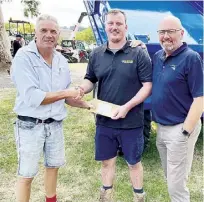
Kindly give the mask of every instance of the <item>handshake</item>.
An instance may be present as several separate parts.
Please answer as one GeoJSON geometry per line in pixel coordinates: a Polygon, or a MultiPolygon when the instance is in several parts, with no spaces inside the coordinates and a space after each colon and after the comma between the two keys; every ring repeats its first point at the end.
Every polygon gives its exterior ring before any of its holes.
{"type": "Polygon", "coordinates": [[[74,87],[72,87],[68,89],[70,93],[70,97],[71,97],[76,100],[81,100],[84,96],[84,89],[82,87],[78,86],[74,87]]]}
{"type": "Polygon", "coordinates": [[[72,87],[66,90],[67,91],[67,95],[68,99],[69,97],[74,99],[77,100],[81,100],[83,97],[85,93],[84,94],[84,89],[82,87],[78,86],[76,87],[72,87]]]}
{"type": "Polygon", "coordinates": [[[79,86],[75,87],[72,87],[68,89],[65,90],[66,102],[69,105],[73,107],[84,108],[89,110],[91,109],[93,110],[95,108],[94,105],[91,104],[93,103],[87,102],[83,100],[82,99],[85,93],[83,88],[79,86]]]}

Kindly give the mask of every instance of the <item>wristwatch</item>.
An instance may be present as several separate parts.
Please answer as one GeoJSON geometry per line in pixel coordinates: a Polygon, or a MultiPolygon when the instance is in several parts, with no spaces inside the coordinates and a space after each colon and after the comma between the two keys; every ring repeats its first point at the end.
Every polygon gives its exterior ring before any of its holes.
{"type": "Polygon", "coordinates": [[[183,129],[182,130],[182,134],[189,137],[190,135],[191,134],[187,131],[183,129]]]}

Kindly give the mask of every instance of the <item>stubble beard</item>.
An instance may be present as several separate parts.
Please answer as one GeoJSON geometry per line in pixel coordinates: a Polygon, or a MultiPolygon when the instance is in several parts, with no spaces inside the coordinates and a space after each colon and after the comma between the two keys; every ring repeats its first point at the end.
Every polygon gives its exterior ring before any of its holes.
{"type": "Polygon", "coordinates": [[[111,42],[114,43],[118,43],[122,40],[118,39],[111,39],[111,42]]]}

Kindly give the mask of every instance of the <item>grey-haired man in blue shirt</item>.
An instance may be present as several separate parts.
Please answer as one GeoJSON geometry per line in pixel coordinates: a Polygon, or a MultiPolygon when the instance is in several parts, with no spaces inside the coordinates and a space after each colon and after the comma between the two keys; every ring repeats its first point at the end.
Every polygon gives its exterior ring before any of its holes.
{"type": "Polygon", "coordinates": [[[65,164],[65,158],[62,122],[66,115],[65,103],[77,107],[88,108],[88,105],[82,100],[83,92],[79,87],[75,88],[68,88],[71,82],[70,75],[66,59],[59,53],[55,49],[59,35],[59,27],[57,21],[54,17],[47,15],[43,15],[38,18],[36,25],[36,31],[35,35],[36,41],[32,41],[29,45],[20,49],[13,60],[11,76],[17,90],[16,100],[14,110],[18,116],[15,126],[15,133],[18,156],[18,174],[19,176],[17,184],[17,202],[28,202],[30,198],[31,183],[38,170],[38,163],[42,152],[44,153],[45,175],[45,180],[46,202],[57,202],[56,189],[58,168],[65,164]]]}

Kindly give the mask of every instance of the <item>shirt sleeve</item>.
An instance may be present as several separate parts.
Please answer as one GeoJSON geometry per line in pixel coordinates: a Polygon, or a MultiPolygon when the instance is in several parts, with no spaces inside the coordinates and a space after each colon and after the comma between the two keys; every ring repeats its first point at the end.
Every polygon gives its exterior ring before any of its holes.
{"type": "Polygon", "coordinates": [[[69,63],[68,63],[66,58],[60,53],[59,58],[60,61],[62,61],[62,66],[66,68],[64,69],[67,69],[68,75],[68,79],[66,87],[67,90],[72,82],[70,70],[69,63]]]}
{"type": "Polygon", "coordinates": [[[139,51],[137,55],[138,74],[141,82],[152,82],[152,65],[150,57],[146,49],[142,49],[141,47],[137,47],[139,48],[139,51]]]}
{"type": "Polygon", "coordinates": [[[67,84],[66,88],[67,90],[72,82],[71,76],[70,72],[69,65],[68,63],[68,67],[69,79],[68,84],[67,84]]]}
{"type": "Polygon", "coordinates": [[[94,60],[95,54],[92,52],[90,55],[88,64],[86,74],[84,78],[85,79],[87,79],[93,83],[96,83],[98,80],[95,74],[94,69],[94,60]]]}
{"type": "Polygon", "coordinates": [[[194,98],[198,97],[203,96],[203,63],[201,58],[199,54],[197,53],[196,53],[192,55],[191,61],[188,69],[187,76],[187,80],[190,92],[193,97],[194,98]]]}
{"type": "Polygon", "coordinates": [[[41,103],[44,99],[47,93],[41,90],[40,91],[38,77],[28,58],[25,54],[18,54],[14,59],[12,64],[11,71],[11,76],[12,80],[14,83],[20,96],[24,102],[27,106],[37,108],[41,103]]]}

